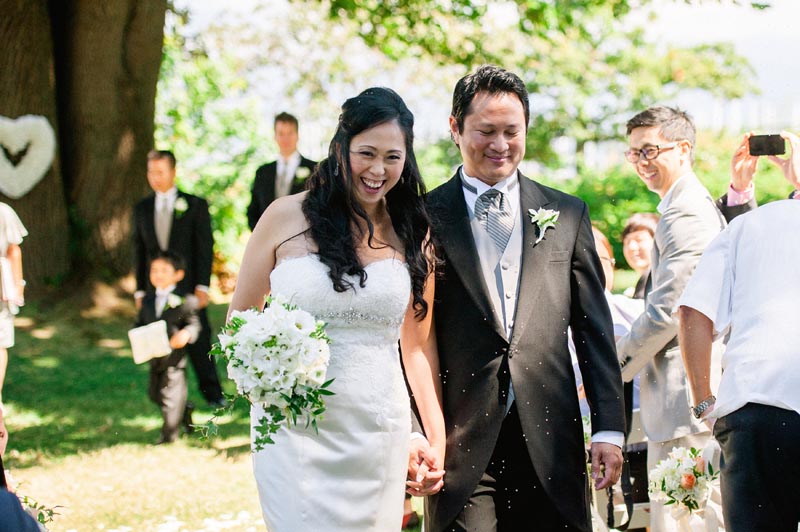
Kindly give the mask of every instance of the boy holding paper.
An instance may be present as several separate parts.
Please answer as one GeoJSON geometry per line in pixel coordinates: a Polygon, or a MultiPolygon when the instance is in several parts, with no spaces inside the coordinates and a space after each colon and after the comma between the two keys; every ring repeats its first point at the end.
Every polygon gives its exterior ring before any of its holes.
{"type": "Polygon", "coordinates": [[[197,312],[198,304],[195,296],[189,295],[182,297],[174,293],[175,288],[184,276],[185,266],[184,259],[172,251],[161,251],[150,262],[149,279],[155,290],[145,293],[136,326],[142,326],[161,320],[166,322],[169,344],[172,350],[168,355],[150,359],[149,398],[161,408],[163,420],[161,435],[156,444],[165,444],[174,442],[178,438],[182,422],[187,432],[191,431],[191,404],[187,405],[187,386],[185,373],[186,361],[184,347],[197,340],[201,327],[197,312]]]}

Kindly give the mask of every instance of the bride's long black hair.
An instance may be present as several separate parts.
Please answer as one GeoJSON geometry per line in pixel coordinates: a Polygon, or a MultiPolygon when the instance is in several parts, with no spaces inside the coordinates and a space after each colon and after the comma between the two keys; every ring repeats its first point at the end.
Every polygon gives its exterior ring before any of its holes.
{"type": "Polygon", "coordinates": [[[336,291],[343,292],[354,287],[344,274],[358,276],[361,288],[366,285],[367,273],[357,257],[353,228],[365,223],[369,232],[368,244],[373,247],[374,226],[354,195],[349,153],[352,138],[365,130],[392,121],[396,122],[404,135],[406,157],[400,180],[386,195],[386,205],[394,229],[404,246],[405,259],[410,273],[414,308],[417,318],[423,318],[428,310],[423,294],[430,258],[434,256],[432,245],[426,238],[429,230],[429,219],[424,202],[425,188],[420,175],[413,149],[413,133],[414,117],[400,96],[389,88],[371,88],[344,102],[336,132],[330,144],[328,157],[320,162],[309,179],[308,193],[301,207],[310,225],[311,236],[318,247],[320,260],[329,268],[329,275],[336,291]]]}

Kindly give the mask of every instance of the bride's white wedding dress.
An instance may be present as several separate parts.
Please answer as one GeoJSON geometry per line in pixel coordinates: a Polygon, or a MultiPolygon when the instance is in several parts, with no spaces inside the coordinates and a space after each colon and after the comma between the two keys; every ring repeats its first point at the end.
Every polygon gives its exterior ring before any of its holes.
{"type": "MultiPolygon", "coordinates": [[[[326,398],[327,409],[317,431],[302,425],[281,428],[274,438],[275,442],[254,455],[254,471],[265,521],[270,532],[350,532],[399,530],[402,518],[410,429],[410,407],[398,352],[399,329],[410,299],[410,279],[405,263],[393,258],[378,260],[364,267],[368,276],[365,287],[359,287],[357,278],[349,278],[357,287],[340,293],[334,290],[326,268],[315,253],[281,260],[270,276],[272,295],[280,294],[327,323],[331,355],[327,377],[335,379],[330,388],[336,394],[326,398]]],[[[259,407],[253,407],[252,418],[257,420],[263,412],[259,407]]]]}

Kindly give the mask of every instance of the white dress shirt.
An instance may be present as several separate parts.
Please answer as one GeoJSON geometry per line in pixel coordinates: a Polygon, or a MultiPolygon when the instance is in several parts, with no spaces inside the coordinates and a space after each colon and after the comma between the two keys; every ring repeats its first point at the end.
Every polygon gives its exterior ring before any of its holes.
{"type": "Polygon", "coordinates": [[[715,333],[720,336],[729,331],[730,335],[722,361],[723,370],[716,401],[711,417],[722,417],[752,402],[800,412],[800,352],[796,335],[800,304],[800,285],[797,281],[797,273],[800,262],[800,247],[794,243],[800,231],[800,201],[782,200],[768,204],[736,218],[706,249],[693,275],[677,305],[691,307],[708,317],[713,323],[715,333]]]}
{"type": "Polygon", "coordinates": [[[167,209],[170,214],[174,211],[174,207],[178,194],[177,187],[173,187],[165,192],[155,192],[155,212],[157,213],[165,202],[167,209]]]}
{"type": "Polygon", "coordinates": [[[155,308],[156,316],[160,318],[166,306],[168,299],[169,295],[172,294],[176,287],[177,286],[173,284],[163,289],[156,289],[155,294],[155,308]]]}
{"type": "Polygon", "coordinates": [[[291,190],[291,185],[301,161],[301,156],[297,150],[286,159],[282,156],[278,156],[277,163],[275,187],[276,185],[276,197],[282,197],[290,194],[291,190]]]}

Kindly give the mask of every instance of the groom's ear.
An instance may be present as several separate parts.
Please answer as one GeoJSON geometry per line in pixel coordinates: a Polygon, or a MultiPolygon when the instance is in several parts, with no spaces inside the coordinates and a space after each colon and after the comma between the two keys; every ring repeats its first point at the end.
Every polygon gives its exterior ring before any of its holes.
{"type": "Polygon", "coordinates": [[[459,145],[460,135],[457,121],[455,117],[451,116],[449,117],[450,135],[451,139],[458,148],[459,145]]]}

